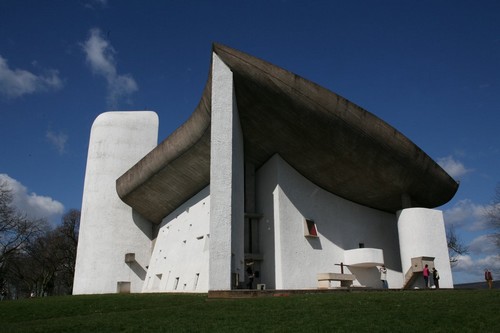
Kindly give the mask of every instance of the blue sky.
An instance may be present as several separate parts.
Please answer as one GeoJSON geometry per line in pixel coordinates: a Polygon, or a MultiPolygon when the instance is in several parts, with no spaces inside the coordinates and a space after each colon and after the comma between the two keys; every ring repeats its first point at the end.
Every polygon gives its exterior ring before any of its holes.
{"type": "Polygon", "coordinates": [[[15,205],[34,216],[46,216],[54,225],[69,208],[80,209],[90,128],[97,115],[108,110],[155,110],[160,118],[160,141],[166,137],[187,119],[199,101],[209,70],[212,41],[222,43],[273,63],[332,90],[383,119],[403,133],[443,166],[461,184],[455,198],[442,207],[447,224],[453,224],[459,237],[470,247],[469,255],[462,257],[453,270],[456,283],[480,281],[485,266],[500,274],[498,251],[485,236],[490,232],[485,226],[484,211],[491,203],[496,186],[500,181],[500,141],[498,133],[500,116],[500,1],[488,1],[228,1],[2,0],[0,4],[0,179],[10,184],[15,193],[15,205]]]}

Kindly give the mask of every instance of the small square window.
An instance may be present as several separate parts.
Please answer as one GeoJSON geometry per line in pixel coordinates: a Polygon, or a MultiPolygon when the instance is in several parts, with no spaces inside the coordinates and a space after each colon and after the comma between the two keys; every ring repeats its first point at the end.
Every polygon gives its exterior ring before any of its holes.
{"type": "Polygon", "coordinates": [[[318,234],[316,225],[314,221],[310,219],[305,219],[304,224],[304,235],[307,237],[318,237],[318,234]]]}

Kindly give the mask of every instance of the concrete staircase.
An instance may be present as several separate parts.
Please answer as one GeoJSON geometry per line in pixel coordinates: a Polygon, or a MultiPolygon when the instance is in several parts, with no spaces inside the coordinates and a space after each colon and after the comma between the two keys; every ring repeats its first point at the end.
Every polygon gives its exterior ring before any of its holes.
{"type": "Polygon", "coordinates": [[[422,273],[425,266],[427,264],[430,272],[434,266],[434,257],[429,257],[423,256],[421,257],[417,257],[411,258],[411,266],[408,270],[405,275],[405,279],[403,285],[403,289],[409,289],[413,284],[417,277],[422,273]]]}

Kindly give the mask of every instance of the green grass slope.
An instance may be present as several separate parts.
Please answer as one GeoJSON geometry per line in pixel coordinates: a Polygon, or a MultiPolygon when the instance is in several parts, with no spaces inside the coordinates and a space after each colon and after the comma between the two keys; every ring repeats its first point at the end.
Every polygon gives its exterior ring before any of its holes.
{"type": "Polygon", "coordinates": [[[500,292],[496,290],[424,290],[418,291],[340,292],[325,294],[300,294],[281,297],[265,297],[241,299],[208,299],[206,295],[139,294],[123,295],[101,295],[53,297],[0,302],[0,332],[212,332],[427,332],[500,332],[500,292]]]}

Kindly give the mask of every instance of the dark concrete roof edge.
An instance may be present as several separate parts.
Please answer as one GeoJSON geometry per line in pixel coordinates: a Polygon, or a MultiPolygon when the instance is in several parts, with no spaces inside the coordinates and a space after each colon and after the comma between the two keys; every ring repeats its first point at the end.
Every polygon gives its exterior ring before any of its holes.
{"type": "MultiPolygon", "coordinates": [[[[303,78],[294,73],[268,62],[222,44],[214,43],[213,50],[234,72],[254,80],[259,80],[263,78],[273,78],[274,83],[281,84],[308,101],[308,103],[316,105],[319,111],[318,116],[322,113],[335,117],[356,132],[367,135],[389,154],[403,167],[410,167],[414,169],[424,170],[435,179],[439,179],[449,190],[446,198],[436,203],[438,207],[452,199],[458,189],[458,183],[438,164],[423,150],[398,130],[377,116],[343,97],[313,82],[303,78]],[[262,73],[262,75],[249,74],[250,67],[255,71],[262,73]],[[340,107],[346,112],[332,112],[332,110],[340,107]]],[[[262,80],[263,85],[267,84],[262,80]]]]}
{"type": "Polygon", "coordinates": [[[183,124],[150,152],[121,176],[116,181],[116,189],[119,196],[124,202],[127,202],[127,195],[143,184],[164,168],[168,164],[184,154],[188,150],[198,142],[210,128],[211,124],[211,70],[201,98],[196,108],[187,121],[183,124]]]}
{"type": "Polygon", "coordinates": [[[306,99],[312,104],[316,105],[326,113],[336,117],[354,130],[363,133],[379,143],[381,147],[385,147],[388,152],[400,155],[404,152],[412,151],[412,160],[416,162],[422,159],[415,160],[413,157],[414,153],[421,154],[424,160],[427,159],[435,163],[433,159],[407,137],[398,130],[382,119],[358,105],[330,90],[318,84],[271,63],[219,43],[213,43],[213,51],[233,70],[238,72],[238,62],[231,61],[230,57],[234,57],[260,71],[268,77],[271,77],[292,89],[306,99]],[[323,103],[325,101],[324,96],[328,96],[328,98],[337,100],[337,104],[344,104],[347,111],[341,114],[329,112],[331,108],[323,103]],[[308,94],[303,93],[303,91],[295,88],[289,82],[293,77],[294,83],[303,81],[303,86],[314,86],[314,89],[308,89],[308,94]],[[385,132],[380,130],[381,127],[389,129],[385,132]],[[391,133],[384,137],[383,133],[391,133]]]}

